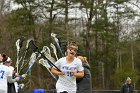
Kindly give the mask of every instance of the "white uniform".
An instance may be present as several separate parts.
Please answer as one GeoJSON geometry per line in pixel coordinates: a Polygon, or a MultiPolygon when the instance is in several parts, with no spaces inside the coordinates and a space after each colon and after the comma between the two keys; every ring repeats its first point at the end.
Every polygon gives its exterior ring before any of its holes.
{"type": "Polygon", "coordinates": [[[4,65],[0,65],[0,93],[7,93],[7,77],[10,76],[12,77],[12,72],[10,68],[8,66],[4,65]]]}
{"type": "MultiPolygon", "coordinates": [[[[14,82],[15,89],[16,93],[18,93],[18,83],[16,82],[14,82]]],[[[13,66],[9,66],[9,67],[12,71],[13,72],[14,71],[14,67],[13,66]]]]}
{"type": "Polygon", "coordinates": [[[67,57],[64,57],[60,59],[54,64],[62,71],[64,71],[65,74],[60,76],[59,77],[59,78],[56,84],[57,93],[64,92],[62,91],[67,91],[69,93],[76,93],[77,88],[76,85],[76,78],[71,71],[73,70],[76,71],[83,71],[82,63],[80,59],[76,58],[73,59],[75,60],[71,63],[67,63],[66,58],[67,57]]]}

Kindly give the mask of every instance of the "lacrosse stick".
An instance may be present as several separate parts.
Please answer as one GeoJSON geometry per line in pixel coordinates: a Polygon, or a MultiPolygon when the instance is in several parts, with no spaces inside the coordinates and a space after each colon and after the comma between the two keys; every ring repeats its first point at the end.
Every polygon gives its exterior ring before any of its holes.
{"type": "Polygon", "coordinates": [[[52,67],[48,64],[48,60],[44,60],[42,57],[39,61],[39,63],[45,67],[46,69],[47,67],[47,69],[54,79],[57,81],[57,77],[53,74],[52,74],[50,70],[51,68],[52,67]]]}
{"type": "Polygon", "coordinates": [[[18,74],[18,68],[19,58],[20,48],[19,44],[20,40],[19,38],[16,42],[17,53],[17,57],[16,66],[16,70],[18,74]]]}
{"type": "Polygon", "coordinates": [[[45,50],[51,57],[51,53],[49,47],[45,46],[43,46],[43,50],[45,50]]]}
{"type": "Polygon", "coordinates": [[[43,50],[45,50],[44,54],[47,55],[49,55],[50,58],[51,56],[50,48],[46,46],[43,46],[43,50]]]}
{"type": "Polygon", "coordinates": [[[55,58],[52,57],[50,51],[49,47],[45,46],[44,45],[43,50],[46,50],[46,52],[44,52],[44,54],[50,61],[51,59],[51,62],[55,63],[56,62],[55,58]]]}
{"type": "Polygon", "coordinates": [[[24,61],[25,58],[29,49],[30,43],[33,39],[31,38],[29,39],[28,39],[26,44],[26,48],[19,61],[19,63],[22,63],[20,68],[19,72],[19,74],[22,69],[23,69],[24,61]]]}
{"type": "Polygon", "coordinates": [[[26,74],[28,74],[31,69],[37,58],[37,53],[35,52],[33,52],[30,58],[29,65],[29,67],[25,73],[26,74]]]}
{"type": "MultiPolygon", "coordinates": [[[[41,55],[42,54],[37,55],[39,56],[35,55],[39,53],[38,52],[33,52],[30,58],[29,65],[29,67],[25,74],[28,74],[32,67],[34,63],[38,61],[40,59],[41,55]]],[[[43,49],[40,53],[42,53],[46,52],[46,49],[44,47],[43,49]]],[[[33,42],[33,41],[32,40],[32,42],[33,42]]],[[[34,49],[34,51],[35,51],[35,50],[34,49]]]]}
{"type": "Polygon", "coordinates": [[[64,55],[61,48],[60,49],[59,41],[56,37],[56,34],[52,33],[51,32],[51,36],[54,38],[54,42],[55,41],[58,48],[62,56],[64,57],[64,55]]]}
{"type": "Polygon", "coordinates": [[[21,50],[22,44],[23,42],[25,37],[22,36],[21,38],[16,41],[17,54],[16,67],[15,65],[16,69],[16,70],[18,74],[18,70],[19,58],[20,48],[21,50]]]}
{"type": "Polygon", "coordinates": [[[33,41],[32,42],[33,47],[34,46],[36,50],[44,59],[48,60],[49,64],[50,64],[56,68],[57,70],[61,72],[61,71],[58,67],[53,64],[54,63],[50,61],[44,54],[40,52],[38,47],[35,45],[33,41]]]}
{"type": "Polygon", "coordinates": [[[56,58],[57,61],[58,59],[57,53],[55,45],[51,43],[50,45],[52,48],[56,58]]]}

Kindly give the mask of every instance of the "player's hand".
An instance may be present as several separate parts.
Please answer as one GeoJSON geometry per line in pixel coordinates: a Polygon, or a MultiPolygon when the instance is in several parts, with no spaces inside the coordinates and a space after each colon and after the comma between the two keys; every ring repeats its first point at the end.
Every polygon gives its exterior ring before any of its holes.
{"type": "Polygon", "coordinates": [[[20,77],[16,77],[15,80],[18,81],[20,80],[20,77]]]}
{"type": "Polygon", "coordinates": [[[23,74],[22,77],[23,78],[25,79],[27,75],[28,74],[23,74]]]}
{"type": "Polygon", "coordinates": [[[15,73],[15,76],[18,77],[19,75],[19,73],[15,73]]]}
{"type": "Polygon", "coordinates": [[[58,75],[64,75],[65,74],[64,71],[62,71],[58,73],[60,74],[58,75]]]}

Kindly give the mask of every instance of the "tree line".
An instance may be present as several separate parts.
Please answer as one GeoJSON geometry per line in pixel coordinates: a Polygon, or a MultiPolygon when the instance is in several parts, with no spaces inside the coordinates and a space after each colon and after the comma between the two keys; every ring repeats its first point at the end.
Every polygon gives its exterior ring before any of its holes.
{"type": "MultiPolygon", "coordinates": [[[[51,37],[51,33],[56,33],[61,45],[62,51],[66,51],[66,43],[74,39],[79,45],[78,55],[82,55],[87,56],[89,62],[91,67],[92,79],[93,85],[93,89],[119,89],[120,87],[125,81],[128,76],[132,78],[135,89],[139,89],[140,82],[139,73],[140,69],[139,67],[140,41],[139,43],[140,37],[140,21],[139,23],[140,18],[139,11],[138,12],[140,2],[138,0],[132,1],[134,0],[0,0],[0,42],[1,44],[0,49],[1,53],[9,54],[13,60],[13,65],[16,60],[16,51],[15,42],[19,37],[24,36],[28,38],[31,37],[35,38],[36,43],[40,48],[45,45],[49,46],[53,41],[51,37]]],[[[27,89],[42,88],[51,89],[55,88],[55,82],[51,83],[48,81],[53,80],[49,73],[39,64],[35,64],[28,80],[27,89]],[[44,73],[41,77],[40,73],[44,73]],[[34,70],[37,68],[39,70],[34,70]]],[[[59,52],[57,56],[61,57],[59,52]]]]}

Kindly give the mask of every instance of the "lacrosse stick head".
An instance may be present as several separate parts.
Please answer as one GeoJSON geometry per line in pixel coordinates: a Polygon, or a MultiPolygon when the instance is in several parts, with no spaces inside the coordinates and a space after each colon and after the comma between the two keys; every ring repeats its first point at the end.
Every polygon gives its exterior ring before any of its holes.
{"type": "Polygon", "coordinates": [[[55,45],[51,43],[50,45],[52,48],[55,54],[56,54],[56,49],[55,45]]]}
{"type": "Polygon", "coordinates": [[[39,63],[45,67],[46,67],[46,63],[45,65],[44,60],[42,57],[39,61],[39,63]]]}
{"type": "Polygon", "coordinates": [[[43,63],[44,59],[42,57],[40,60],[39,58],[39,63],[43,63]]]}
{"type": "Polygon", "coordinates": [[[45,46],[43,46],[44,53],[45,52],[49,52],[47,53],[51,54],[50,49],[49,47],[45,46]]]}
{"type": "Polygon", "coordinates": [[[25,39],[25,37],[23,35],[20,39],[19,45],[20,47],[21,48],[23,44],[23,42],[25,39]]]}
{"type": "Polygon", "coordinates": [[[20,40],[19,38],[16,42],[16,47],[18,52],[20,49],[19,42],[20,44],[20,40]]]}
{"type": "Polygon", "coordinates": [[[26,49],[28,49],[29,48],[31,44],[34,40],[35,39],[31,38],[27,40],[26,49]]]}
{"type": "Polygon", "coordinates": [[[43,59],[42,57],[39,61],[40,64],[47,68],[51,68],[51,67],[48,63],[48,61],[43,59]]]}
{"type": "Polygon", "coordinates": [[[28,40],[27,41],[26,49],[30,49],[28,48],[32,49],[33,52],[37,52],[39,48],[36,46],[33,38],[32,38],[28,40]]]}
{"type": "Polygon", "coordinates": [[[52,50],[56,50],[56,48],[54,44],[52,43],[49,45],[54,49],[52,50]]]}
{"type": "Polygon", "coordinates": [[[55,58],[53,58],[50,54],[46,53],[44,53],[45,57],[50,61],[53,63],[57,62],[56,61],[55,58]]]}
{"type": "Polygon", "coordinates": [[[18,51],[19,51],[22,46],[23,42],[25,39],[25,37],[23,35],[21,38],[16,41],[17,52],[18,51]]]}
{"type": "Polygon", "coordinates": [[[56,37],[56,34],[55,33],[51,33],[51,34],[52,37],[56,37]]]}
{"type": "Polygon", "coordinates": [[[59,43],[59,41],[56,37],[57,34],[53,33],[51,33],[51,35],[54,39],[56,43],[59,43]]]}
{"type": "Polygon", "coordinates": [[[57,53],[57,51],[55,45],[51,43],[50,45],[52,48],[57,60],[58,60],[57,53]]]}
{"type": "Polygon", "coordinates": [[[29,63],[29,67],[30,66],[36,62],[37,56],[37,52],[33,52],[31,55],[29,63]]]}

